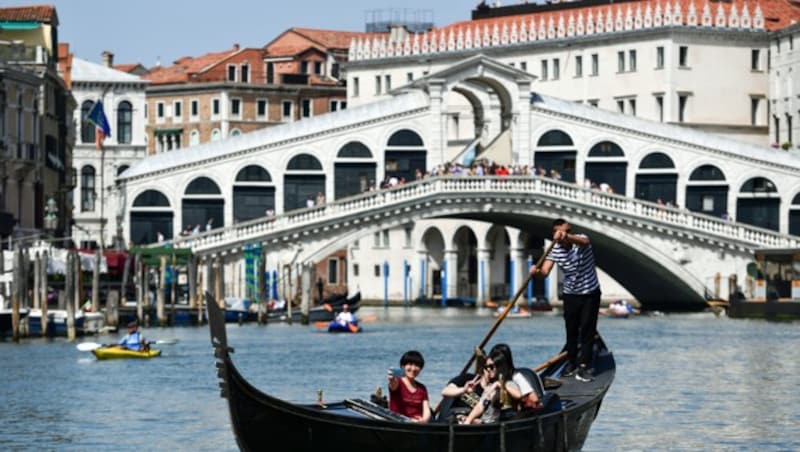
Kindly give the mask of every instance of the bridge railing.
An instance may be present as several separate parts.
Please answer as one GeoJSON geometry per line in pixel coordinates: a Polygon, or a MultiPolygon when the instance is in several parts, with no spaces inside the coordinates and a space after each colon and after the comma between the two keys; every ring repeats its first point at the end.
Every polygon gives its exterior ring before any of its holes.
{"type": "Polygon", "coordinates": [[[767,247],[800,247],[800,238],[774,231],[686,210],[666,206],[651,202],[585,188],[566,182],[532,176],[438,176],[387,189],[365,193],[314,207],[291,211],[278,216],[265,217],[188,237],[179,237],[172,241],[174,245],[190,247],[196,250],[217,249],[228,246],[233,247],[277,233],[283,232],[281,240],[291,240],[300,236],[302,227],[319,224],[321,229],[332,227],[323,225],[339,219],[358,222],[365,212],[372,211],[378,218],[383,214],[380,209],[408,201],[423,200],[445,194],[539,194],[557,201],[566,201],[589,208],[593,207],[633,217],[676,226],[692,231],[705,233],[729,240],[767,247]]]}

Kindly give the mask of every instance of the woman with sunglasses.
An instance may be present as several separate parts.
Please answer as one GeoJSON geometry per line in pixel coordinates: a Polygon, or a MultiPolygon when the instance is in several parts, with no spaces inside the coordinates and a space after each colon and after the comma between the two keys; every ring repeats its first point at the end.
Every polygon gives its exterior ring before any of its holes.
{"type": "Polygon", "coordinates": [[[446,419],[454,415],[467,415],[478,402],[485,389],[490,386],[492,377],[494,374],[494,369],[490,370],[485,367],[486,356],[481,349],[478,353],[477,374],[469,373],[461,374],[451,379],[441,393],[444,399],[440,413],[440,420],[446,419]]]}
{"type": "Polygon", "coordinates": [[[479,402],[466,417],[459,420],[462,424],[485,423],[495,422],[499,420],[501,412],[503,408],[502,392],[505,391],[511,400],[519,400],[521,397],[520,388],[510,379],[513,373],[513,369],[504,353],[500,351],[493,351],[489,356],[484,365],[484,372],[488,373],[491,383],[484,391],[479,402]]]}

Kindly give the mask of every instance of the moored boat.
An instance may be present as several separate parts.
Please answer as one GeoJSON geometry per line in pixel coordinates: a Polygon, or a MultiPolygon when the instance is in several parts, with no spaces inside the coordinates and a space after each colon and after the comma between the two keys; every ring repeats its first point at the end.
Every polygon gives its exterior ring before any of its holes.
{"type": "MultiPolygon", "coordinates": [[[[48,320],[47,325],[47,336],[67,336],[67,310],[49,309],[47,313],[48,320]]],[[[42,334],[42,311],[39,309],[31,309],[28,316],[28,327],[29,335],[34,336],[38,336],[42,334]]],[[[85,317],[82,311],[77,311],[74,316],[74,323],[76,334],[83,334],[84,328],[85,317]]]]}
{"type": "Polygon", "coordinates": [[[795,320],[800,319],[800,248],[787,248],[785,249],[757,249],[754,254],[755,261],[747,266],[747,273],[752,280],[747,283],[747,295],[738,290],[730,296],[730,302],[727,308],[727,315],[731,318],[762,318],[770,320],[795,320]]]}
{"type": "MultiPolygon", "coordinates": [[[[207,292],[210,333],[216,359],[222,398],[227,398],[234,435],[240,450],[267,450],[274,447],[276,435],[292,441],[290,449],[294,451],[313,451],[333,448],[350,452],[385,450],[401,452],[422,451],[469,451],[576,450],[582,447],[606,393],[613,381],[615,370],[613,355],[598,336],[593,345],[593,360],[594,380],[586,383],[566,378],[559,387],[548,392],[544,398],[547,403],[542,410],[517,412],[495,424],[458,425],[447,422],[419,424],[369,401],[356,398],[334,403],[302,405],[276,398],[253,387],[239,372],[231,358],[233,349],[228,346],[223,314],[207,292]]],[[[542,377],[558,378],[564,365],[562,354],[546,363],[540,373],[542,377]]]]}
{"type": "Polygon", "coordinates": [[[161,350],[155,349],[151,349],[147,351],[139,351],[118,347],[102,347],[92,350],[92,352],[98,360],[121,359],[146,359],[156,357],[161,355],[161,350]]]}
{"type": "MultiPolygon", "coordinates": [[[[0,309],[0,337],[7,332],[11,332],[12,328],[12,309],[0,309]]],[[[19,317],[20,321],[26,317],[29,313],[28,309],[23,308],[19,310],[19,317]]]]}

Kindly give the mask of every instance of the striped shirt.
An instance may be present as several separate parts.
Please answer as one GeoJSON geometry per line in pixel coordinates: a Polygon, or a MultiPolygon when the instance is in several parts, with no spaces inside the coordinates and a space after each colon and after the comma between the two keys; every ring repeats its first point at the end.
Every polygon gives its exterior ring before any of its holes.
{"type": "MultiPolygon", "coordinates": [[[[573,243],[569,249],[562,246],[561,243],[556,243],[553,248],[547,259],[557,264],[563,273],[563,294],[579,295],[588,294],[598,290],[600,286],[597,276],[593,251],[591,244],[585,246],[581,246],[573,243]]],[[[581,237],[587,237],[582,234],[575,235],[581,237]]]]}

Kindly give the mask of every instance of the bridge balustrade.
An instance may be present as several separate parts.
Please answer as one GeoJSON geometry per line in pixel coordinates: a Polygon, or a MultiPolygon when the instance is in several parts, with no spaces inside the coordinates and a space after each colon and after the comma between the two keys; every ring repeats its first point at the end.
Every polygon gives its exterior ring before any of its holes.
{"type": "Polygon", "coordinates": [[[391,213],[380,210],[408,201],[442,202],[435,196],[443,194],[455,198],[460,194],[537,194],[562,202],[568,202],[584,207],[592,207],[634,218],[651,221],[660,224],[682,227],[689,232],[694,231],[716,236],[722,239],[765,247],[800,247],[800,239],[773,231],[698,213],[615,194],[601,192],[566,182],[534,176],[438,176],[383,190],[364,193],[318,206],[291,211],[278,216],[259,218],[188,237],[180,237],[173,240],[173,245],[191,247],[197,252],[228,247],[236,248],[250,241],[259,240],[277,234],[269,239],[273,242],[296,239],[309,232],[300,232],[304,226],[329,223],[321,229],[338,228],[337,222],[345,221],[360,222],[363,212],[375,212],[369,215],[376,219],[391,213]]]}

